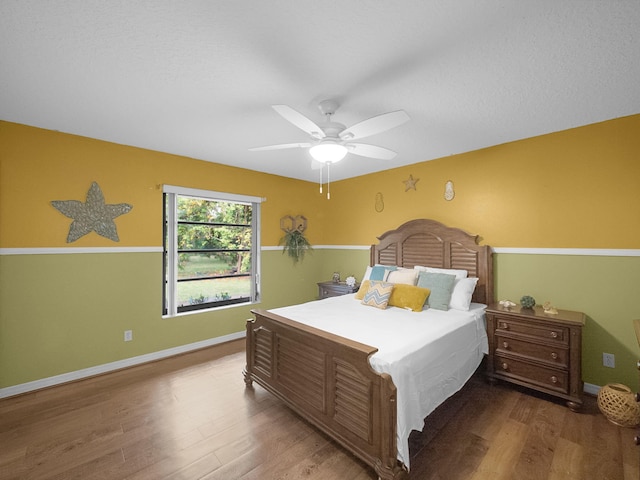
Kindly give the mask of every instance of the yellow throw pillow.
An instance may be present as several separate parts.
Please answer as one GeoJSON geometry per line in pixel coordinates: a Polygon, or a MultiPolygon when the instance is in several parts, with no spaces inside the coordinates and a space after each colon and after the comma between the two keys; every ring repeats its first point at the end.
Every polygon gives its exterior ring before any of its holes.
{"type": "Polygon", "coordinates": [[[359,288],[358,292],[355,293],[354,298],[358,300],[362,300],[364,297],[370,286],[370,280],[366,280],[364,281],[363,281],[359,288]]]}
{"type": "Polygon", "coordinates": [[[389,305],[412,310],[413,311],[422,311],[425,303],[430,294],[430,289],[411,285],[401,284],[396,284],[389,299],[389,305]]]}

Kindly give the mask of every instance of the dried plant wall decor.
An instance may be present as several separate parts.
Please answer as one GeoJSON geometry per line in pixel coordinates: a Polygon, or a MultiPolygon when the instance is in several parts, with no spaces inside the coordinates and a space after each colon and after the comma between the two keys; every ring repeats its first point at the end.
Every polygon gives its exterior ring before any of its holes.
{"type": "Polygon", "coordinates": [[[283,254],[286,254],[293,260],[294,264],[303,260],[305,254],[312,251],[311,245],[306,238],[303,233],[306,229],[307,225],[307,221],[306,217],[299,215],[293,217],[288,215],[281,218],[280,225],[285,234],[280,240],[279,245],[283,247],[283,254]]]}

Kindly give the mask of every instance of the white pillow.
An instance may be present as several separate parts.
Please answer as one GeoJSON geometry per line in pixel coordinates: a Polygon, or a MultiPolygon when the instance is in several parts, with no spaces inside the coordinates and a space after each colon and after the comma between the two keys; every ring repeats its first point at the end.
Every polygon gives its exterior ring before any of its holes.
{"type": "Polygon", "coordinates": [[[428,272],[433,273],[442,273],[451,275],[455,275],[456,279],[467,278],[469,272],[465,270],[453,269],[449,269],[439,268],[420,266],[414,266],[415,270],[428,272]]]}
{"type": "Polygon", "coordinates": [[[414,269],[400,268],[394,271],[391,271],[388,273],[386,281],[390,283],[398,284],[416,285],[417,277],[419,272],[414,269]]]}
{"type": "Polygon", "coordinates": [[[370,278],[371,270],[372,272],[372,267],[367,265],[364,276],[362,278],[361,283],[370,278]]]}
{"type": "Polygon", "coordinates": [[[479,278],[473,277],[468,278],[455,279],[454,285],[449,304],[449,308],[459,310],[468,311],[471,303],[472,296],[479,278]]]}

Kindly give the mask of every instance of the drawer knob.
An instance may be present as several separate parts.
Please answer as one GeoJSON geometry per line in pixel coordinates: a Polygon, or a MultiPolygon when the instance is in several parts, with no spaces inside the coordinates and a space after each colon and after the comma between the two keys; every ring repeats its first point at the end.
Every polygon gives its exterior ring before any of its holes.
{"type": "Polygon", "coordinates": [[[505,362],[504,361],[501,365],[503,370],[508,370],[509,367],[507,363],[505,362]]]}
{"type": "Polygon", "coordinates": [[[556,331],[552,331],[550,334],[550,335],[552,338],[556,338],[558,337],[558,333],[556,331]]]}
{"type": "Polygon", "coordinates": [[[558,358],[558,354],[556,352],[552,352],[551,354],[551,358],[555,360],[558,358]]]}
{"type": "Polygon", "coordinates": [[[555,384],[558,383],[558,378],[555,376],[551,376],[551,382],[555,384]]]}
{"type": "Polygon", "coordinates": [[[503,341],[503,347],[504,349],[508,349],[509,347],[509,343],[505,341],[504,343],[503,341]]]}
{"type": "Polygon", "coordinates": [[[636,446],[640,446],[640,435],[638,435],[634,437],[634,441],[636,446]]]}
{"type": "Polygon", "coordinates": [[[500,324],[500,328],[506,330],[508,330],[508,324],[504,322],[501,322],[500,324]]]}

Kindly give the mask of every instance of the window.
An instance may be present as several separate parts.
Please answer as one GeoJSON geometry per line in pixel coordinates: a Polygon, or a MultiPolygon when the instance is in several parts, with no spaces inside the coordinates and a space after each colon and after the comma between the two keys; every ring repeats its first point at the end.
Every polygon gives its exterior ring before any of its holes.
{"type": "Polygon", "coordinates": [[[164,195],[164,268],[163,311],[165,315],[171,316],[184,312],[207,309],[228,305],[255,302],[259,300],[259,230],[260,198],[176,187],[165,185],[163,189],[164,195]]]}

